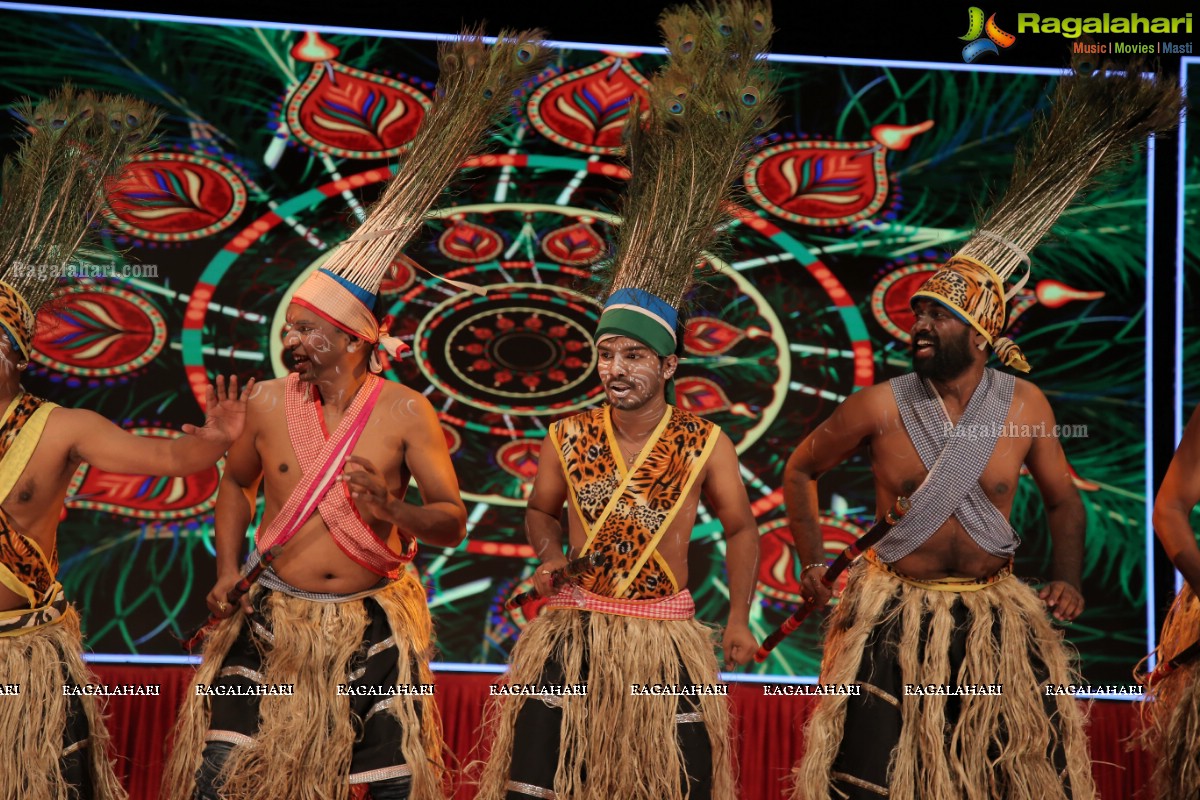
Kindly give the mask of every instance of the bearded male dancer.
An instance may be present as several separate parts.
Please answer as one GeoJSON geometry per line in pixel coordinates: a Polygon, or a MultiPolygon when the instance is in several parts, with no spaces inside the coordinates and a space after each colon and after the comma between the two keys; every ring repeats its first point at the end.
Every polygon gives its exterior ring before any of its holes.
{"type": "Polygon", "coordinates": [[[119,800],[127,796],[112,768],[109,737],[95,696],[71,693],[69,689],[96,682],[82,659],[80,620],[58,581],[57,527],[70,481],[81,462],[112,473],[182,477],[213,466],[243,429],[246,391],[239,399],[236,378],[208,389],[205,426],[183,425],[184,436],[172,440],[135,436],[89,410],[64,408],[25,392],[20,382],[33,354],[38,309],[53,307],[52,295],[66,267],[74,262],[109,187],[132,157],[150,145],[159,112],[135,99],[79,93],[67,87],[34,106],[26,100],[15,109],[31,135],[20,143],[13,172],[6,171],[3,202],[0,206],[0,541],[0,684],[19,688],[0,701],[0,797],[27,800],[119,800]]]}
{"type": "Polygon", "coordinates": [[[1154,529],[1166,553],[1185,581],[1164,621],[1157,651],[1158,665],[1147,688],[1149,702],[1141,704],[1146,724],[1140,742],[1155,758],[1153,781],[1154,796],[1160,800],[1187,800],[1200,792],[1200,651],[1200,554],[1200,549],[1190,521],[1191,512],[1200,501],[1200,411],[1194,410],[1156,498],[1153,517],[1154,529]]]}
{"type": "Polygon", "coordinates": [[[245,434],[232,446],[218,496],[216,530],[218,579],[207,600],[213,614],[226,618],[208,637],[197,682],[220,692],[186,699],[162,791],[167,800],[271,798],[275,800],[346,800],[354,786],[368,784],[374,800],[445,798],[446,780],[439,715],[429,692],[433,631],[424,588],[407,566],[419,541],[452,548],[464,539],[466,515],[437,413],[420,391],[381,379],[377,345],[395,357],[403,344],[380,326],[372,311],[381,281],[402,249],[423,226],[423,216],[468,157],[480,147],[489,122],[506,112],[514,90],[545,63],[540,32],[502,33],[490,48],[473,31],[439,48],[440,76],[435,101],[402,165],[360,229],[298,287],[287,309],[283,343],[294,373],[262,384],[249,403],[245,434]],[[237,609],[224,600],[234,584],[276,545],[282,549],[237,609]],[[265,509],[250,558],[240,571],[241,544],[253,519],[259,485],[264,487],[265,509]],[[404,501],[410,478],[420,487],[421,506],[404,501]],[[293,695],[253,692],[281,684],[293,685],[293,695]]]}
{"type": "Polygon", "coordinates": [[[1056,434],[1053,410],[1037,386],[985,366],[990,350],[1008,367],[1030,371],[1018,346],[1004,335],[1007,304],[1029,276],[1008,290],[1006,283],[1074,197],[1094,176],[1122,161],[1154,131],[1169,129],[1179,120],[1179,89],[1168,81],[1145,79],[1131,66],[1122,77],[1072,74],[1058,80],[1047,117],[1036,120],[1005,195],[963,247],[913,295],[912,372],[852,395],[796,448],[785,470],[785,497],[794,538],[803,552],[801,594],[823,604],[826,600],[816,479],[864,446],[869,452],[881,514],[901,495],[911,497],[911,509],[853,569],[841,601],[829,621],[820,678],[827,683],[861,683],[861,696],[821,696],[806,730],[805,756],[794,772],[793,799],[864,798],[1093,798],[1095,794],[1081,712],[1071,694],[1047,696],[1044,685],[1072,683],[1069,654],[1047,615],[1068,624],[1085,609],[1080,584],[1086,515],[1056,434]],[[1011,575],[1012,556],[1021,542],[1009,519],[1023,463],[1041,491],[1053,546],[1052,579],[1038,593],[1011,575]],[[913,694],[905,686],[947,686],[957,694],[913,694]],[[958,695],[955,686],[998,686],[1000,693],[958,695]]]}
{"type": "Polygon", "coordinates": [[[731,184],[742,169],[749,146],[773,116],[770,81],[758,59],[772,35],[766,7],[738,1],[703,8],[669,9],[660,21],[671,57],[651,86],[645,131],[634,114],[625,134],[632,176],[626,195],[607,301],[595,334],[598,373],[609,404],[554,422],[543,445],[526,515],[526,534],[540,560],[534,582],[549,604],[523,632],[512,653],[508,684],[587,684],[587,696],[503,696],[485,715],[491,753],[479,776],[479,799],[664,800],[736,797],[729,713],[724,697],[709,690],[719,679],[710,630],[697,620],[687,584],[687,552],[701,497],[725,530],[731,607],[722,642],[727,665],[743,665],[758,647],[747,625],[757,559],[757,531],[732,441],[715,425],[668,403],[683,335],[677,310],[694,283],[695,267],[727,218],[731,184]],[[599,553],[605,563],[557,592],[550,575],[568,562],[564,545],[572,557],[599,553]],[[649,684],[698,687],[698,695],[641,697],[635,687],[649,684]],[[560,519],[567,504],[566,537],[560,519]]]}

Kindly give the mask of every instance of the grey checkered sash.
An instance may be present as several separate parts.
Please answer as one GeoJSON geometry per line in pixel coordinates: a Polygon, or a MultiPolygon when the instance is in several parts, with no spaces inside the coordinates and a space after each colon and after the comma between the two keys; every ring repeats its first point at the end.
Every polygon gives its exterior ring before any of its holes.
{"type": "Polygon", "coordinates": [[[910,497],[911,509],[875,548],[877,555],[886,562],[893,562],[915,551],[952,516],[956,517],[971,538],[985,551],[1000,556],[1010,556],[1021,542],[1010,523],[985,494],[979,480],[988,463],[1008,415],[1015,387],[1015,377],[989,368],[976,388],[960,420],[952,429],[941,401],[930,383],[913,373],[908,373],[890,381],[903,424],[920,458],[929,471],[925,480],[910,497]]]}

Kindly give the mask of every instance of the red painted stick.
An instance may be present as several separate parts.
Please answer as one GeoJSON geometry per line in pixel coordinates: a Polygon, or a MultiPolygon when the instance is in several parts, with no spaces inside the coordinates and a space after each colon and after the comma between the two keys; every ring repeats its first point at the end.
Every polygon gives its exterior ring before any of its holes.
{"type": "MultiPolygon", "coordinates": [[[[832,589],[834,583],[840,575],[859,554],[873,546],[886,535],[893,525],[908,512],[911,506],[907,497],[899,497],[891,510],[865,534],[860,539],[846,547],[835,560],[821,580],[824,585],[832,589]]],[[[755,662],[760,663],[789,635],[799,628],[808,615],[817,608],[815,602],[810,599],[785,620],[780,627],[765,640],[755,655],[755,662]]]]}
{"type": "Polygon", "coordinates": [[[1200,639],[1182,650],[1173,658],[1162,663],[1151,673],[1145,676],[1141,681],[1147,686],[1153,686],[1179,669],[1200,657],[1200,639]]]}
{"type": "MultiPolygon", "coordinates": [[[[275,545],[264,554],[254,568],[239,580],[227,594],[226,601],[236,610],[241,598],[250,591],[253,584],[258,580],[262,573],[275,559],[282,551],[282,545],[275,545]]],[[[223,618],[211,613],[208,620],[191,634],[181,645],[186,651],[191,652],[211,631],[223,618]]]]}

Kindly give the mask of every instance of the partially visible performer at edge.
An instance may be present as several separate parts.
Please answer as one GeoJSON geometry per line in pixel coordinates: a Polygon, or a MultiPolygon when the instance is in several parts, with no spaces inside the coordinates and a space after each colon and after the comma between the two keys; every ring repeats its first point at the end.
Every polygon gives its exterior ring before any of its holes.
{"type": "Polygon", "coordinates": [[[437,414],[420,391],[381,379],[377,344],[394,356],[402,344],[371,313],[381,281],[401,249],[421,230],[423,215],[477,147],[492,120],[507,112],[514,91],[546,62],[540,32],[505,33],[489,48],[474,31],[439,47],[440,76],[434,105],[420,128],[408,156],[361,228],[297,289],[287,310],[284,343],[294,365],[294,374],[264,383],[250,401],[245,433],[230,450],[216,509],[217,582],[207,599],[210,611],[227,618],[208,637],[197,682],[214,690],[214,697],[188,696],[165,779],[164,799],[345,800],[357,784],[368,784],[374,800],[445,798],[442,732],[431,688],[432,624],[424,589],[409,566],[419,541],[454,548],[465,536],[465,510],[437,414]],[[266,504],[246,571],[277,545],[282,549],[237,609],[225,600],[240,576],[237,562],[261,482],[266,504]],[[403,500],[411,477],[421,490],[422,506],[403,500]],[[220,695],[220,691],[266,691],[261,697],[220,695]],[[270,693],[280,683],[294,686],[292,696],[270,693]]]}
{"type": "Polygon", "coordinates": [[[1061,635],[1047,616],[1069,625],[1085,608],[1080,585],[1086,514],[1055,431],[1054,411],[1035,385],[985,366],[991,350],[1005,366],[1026,372],[1030,369],[1017,345],[1005,336],[1006,304],[1028,280],[1029,254],[1074,197],[1094,176],[1128,159],[1150,134],[1177,125],[1181,100],[1177,85],[1143,79],[1135,66],[1122,77],[1071,73],[1058,80],[1047,114],[1037,119],[1018,157],[1009,189],[968,242],[913,295],[912,372],[851,396],[798,446],[785,470],[785,497],[793,533],[803,556],[801,594],[826,602],[816,479],[865,446],[869,452],[880,514],[900,496],[911,496],[911,511],[853,567],[841,602],[829,620],[820,679],[825,683],[861,683],[861,696],[821,696],[806,732],[805,756],[794,772],[793,799],[1072,798],[1092,798],[1096,795],[1080,708],[1072,695],[1047,696],[1045,684],[1071,684],[1074,671],[1061,635]],[[1022,463],[1027,467],[1042,495],[1053,546],[1052,579],[1038,592],[1012,575],[1012,557],[1021,541],[1009,521],[1022,463]],[[1003,687],[997,695],[910,694],[905,685],[948,687],[1003,687]],[[1026,275],[1010,288],[1005,283],[1024,264],[1026,275]]]}
{"type": "Polygon", "coordinates": [[[237,396],[236,379],[208,391],[205,427],[184,426],[185,436],[172,440],[134,436],[91,411],[63,408],[26,392],[20,384],[33,350],[38,309],[47,306],[66,267],[80,257],[78,252],[110,186],[130,159],[148,146],[160,115],[154,108],[134,99],[78,93],[68,87],[38,104],[18,103],[14,111],[30,132],[6,170],[0,223],[0,499],[0,684],[20,688],[0,701],[0,797],[27,800],[118,800],[127,796],[112,769],[109,738],[96,697],[71,691],[96,681],[82,660],[81,623],[57,579],[57,529],[69,482],[82,461],[112,473],[184,476],[213,466],[241,431],[247,402],[237,396]]]}
{"type": "Polygon", "coordinates": [[[715,425],[670,404],[683,331],[677,317],[704,254],[728,217],[732,182],[740,175],[750,143],[770,124],[774,113],[770,82],[756,56],[766,49],[772,30],[765,5],[736,2],[704,9],[669,9],[660,21],[671,57],[651,86],[645,129],[632,122],[625,132],[632,177],[626,193],[607,300],[595,334],[599,372],[608,405],[556,421],[544,442],[526,516],[526,534],[540,560],[534,584],[549,603],[523,632],[511,656],[507,685],[587,685],[586,696],[502,695],[484,717],[491,753],[478,778],[478,800],[557,798],[561,800],[727,800],[736,796],[729,709],[720,687],[712,630],[697,620],[688,585],[688,546],[701,497],[725,530],[731,608],[722,644],[728,666],[746,663],[758,646],[747,625],[757,560],[757,531],[732,441],[715,425]],[[568,564],[564,544],[573,558],[598,552],[604,561],[574,584],[554,587],[550,573],[568,564]],[[697,688],[694,696],[642,696],[633,687],[649,685],[697,688]],[[559,520],[568,504],[566,538],[559,520]]]}
{"type": "Polygon", "coordinates": [[[1154,755],[1153,796],[1161,800],[1186,800],[1197,797],[1200,787],[1200,656],[1195,645],[1200,642],[1200,552],[1189,518],[1192,510],[1200,501],[1200,411],[1199,407],[1193,413],[1156,498],[1153,517],[1155,531],[1167,554],[1186,581],[1165,619],[1157,650],[1159,676],[1147,688],[1150,701],[1141,705],[1146,724],[1141,739],[1142,745],[1154,755]]]}

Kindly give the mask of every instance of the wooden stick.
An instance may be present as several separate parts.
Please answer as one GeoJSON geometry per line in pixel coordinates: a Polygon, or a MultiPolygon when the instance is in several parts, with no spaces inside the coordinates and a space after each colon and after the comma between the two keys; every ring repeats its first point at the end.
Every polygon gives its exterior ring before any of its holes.
{"type": "MultiPolygon", "coordinates": [[[[226,600],[234,609],[235,613],[242,597],[247,594],[266,568],[275,560],[282,551],[282,545],[275,545],[266,552],[252,570],[242,577],[227,594],[226,600]]],[[[188,652],[192,652],[199,644],[224,617],[211,613],[206,622],[194,631],[182,644],[183,648],[188,652]]]]}
{"type": "MultiPolygon", "coordinates": [[[[907,497],[898,497],[892,509],[865,534],[858,540],[846,547],[829,568],[821,580],[824,585],[832,589],[834,583],[841,574],[860,553],[873,546],[887,534],[895,523],[907,513],[911,506],[907,497]]],[[[755,662],[762,663],[773,649],[800,626],[809,614],[817,608],[815,600],[810,599],[785,620],[782,625],[765,640],[755,655],[755,662]]]]}

